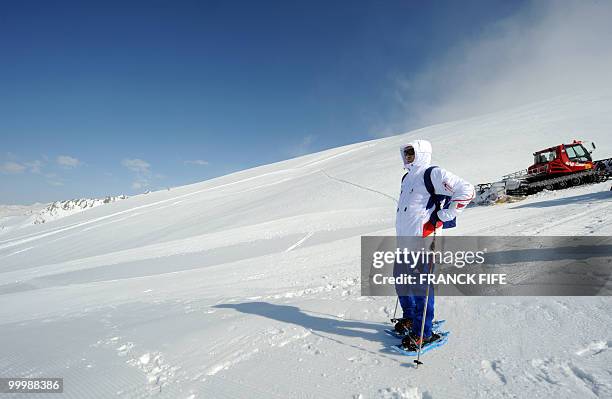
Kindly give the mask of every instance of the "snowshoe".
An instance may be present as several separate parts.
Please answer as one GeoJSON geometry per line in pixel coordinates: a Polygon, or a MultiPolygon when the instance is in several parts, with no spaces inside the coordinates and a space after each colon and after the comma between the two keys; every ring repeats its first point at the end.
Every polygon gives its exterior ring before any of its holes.
{"type": "MultiPolygon", "coordinates": [[[[410,334],[402,339],[401,346],[404,350],[409,351],[418,351],[419,346],[421,342],[421,337],[415,334],[410,334]]],[[[423,337],[421,347],[425,346],[434,342],[441,339],[441,335],[434,332],[433,331],[431,337],[423,337]]]]}
{"type": "MultiPolygon", "coordinates": [[[[398,345],[393,345],[389,348],[401,354],[409,356],[418,356],[418,342],[420,337],[412,334],[403,339],[402,344],[398,345]]],[[[448,341],[449,332],[445,331],[446,332],[436,332],[432,334],[432,336],[424,340],[421,349],[421,354],[422,354],[446,344],[448,341]]]]}

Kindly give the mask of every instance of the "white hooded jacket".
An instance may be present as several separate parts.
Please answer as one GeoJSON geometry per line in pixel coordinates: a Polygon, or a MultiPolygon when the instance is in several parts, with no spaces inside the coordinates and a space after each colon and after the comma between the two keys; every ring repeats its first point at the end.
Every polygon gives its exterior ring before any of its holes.
{"type": "MultiPolygon", "coordinates": [[[[416,140],[401,147],[400,152],[405,168],[408,172],[402,182],[396,217],[396,236],[412,236],[425,237],[433,233],[433,226],[428,222],[435,207],[426,209],[430,196],[424,182],[424,172],[431,164],[432,147],[429,141],[423,140],[416,140]],[[404,157],[404,149],[411,145],[415,150],[415,160],[408,165],[404,157]]],[[[467,205],[474,197],[474,187],[466,181],[438,166],[431,173],[431,180],[436,194],[451,196],[451,207],[438,211],[438,218],[443,221],[453,220],[467,205]]]]}

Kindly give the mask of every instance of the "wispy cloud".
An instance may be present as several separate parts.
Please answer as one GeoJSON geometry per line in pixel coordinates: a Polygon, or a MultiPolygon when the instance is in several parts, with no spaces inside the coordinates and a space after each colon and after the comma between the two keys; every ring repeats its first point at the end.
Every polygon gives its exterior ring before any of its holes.
{"type": "Polygon", "coordinates": [[[392,94],[401,113],[400,121],[404,129],[413,128],[478,115],[561,95],[612,89],[612,52],[609,47],[612,42],[612,2],[582,1],[534,1],[526,5],[517,13],[492,25],[481,28],[482,36],[459,44],[445,55],[434,60],[420,74],[409,76],[396,76],[392,94]]]}
{"type": "MultiPolygon", "coordinates": [[[[64,186],[64,179],[58,173],[42,171],[48,161],[48,157],[42,156],[43,160],[23,161],[18,161],[19,157],[11,153],[6,153],[7,156],[10,160],[0,164],[0,173],[5,174],[19,174],[27,172],[35,175],[39,175],[48,184],[52,186],[64,186]]],[[[67,162],[61,163],[58,161],[59,165],[64,165],[64,168],[70,165],[76,166],[81,164],[79,161],[71,157],[67,157],[72,159],[70,160],[63,160],[67,162]]]]}
{"type": "Polygon", "coordinates": [[[151,165],[146,161],[141,159],[136,158],[134,159],[125,159],[122,161],[122,165],[132,171],[136,173],[146,174],[150,173],[150,169],[151,165]]]}
{"type": "Polygon", "coordinates": [[[47,182],[49,185],[56,186],[62,186],[65,184],[62,181],[58,180],[47,180],[47,182]]]}
{"type": "Polygon", "coordinates": [[[16,174],[24,172],[26,170],[26,166],[16,162],[12,161],[7,161],[0,165],[0,172],[4,174],[16,174]]]}
{"type": "Polygon", "coordinates": [[[76,158],[66,155],[61,155],[57,157],[56,162],[61,166],[67,168],[74,168],[80,165],[81,161],[76,158]]]}
{"type": "Polygon", "coordinates": [[[10,153],[6,153],[9,160],[0,165],[0,172],[4,174],[16,174],[26,172],[26,171],[33,174],[42,174],[42,169],[45,164],[42,160],[35,160],[26,162],[18,160],[18,157],[10,153]]]}
{"type": "Polygon", "coordinates": [[[44,165],[42,161],[38,160],[37,160],[29,162],[25,162],[24,165],[28,167],[30,172],[36,174],[41,174],[42,172],[41,168],[44,165]]]}
{"type": "Polygon", "coordinates": [[[193,165],[204,166],[209,165],[209,162],[204,160],[188,160],[183,162],[186,165],[193,165]]]}
{"type": "Polygon", "coordinates": [[[43,175],[46,180],[47,184],[54,186],[63,186],[64,182],[62,178],[56,173],[44,173],[43,175]]]}
{"type": "Polygon", "coordinates": [[[135,173],[135,179],[132,185],[132,189],[139,190],[149,186],[152,173],[151,172],[151,164],[144,160],[137,158],[131,159],[125,159],[121,161],[122,166],[135,173]]]}

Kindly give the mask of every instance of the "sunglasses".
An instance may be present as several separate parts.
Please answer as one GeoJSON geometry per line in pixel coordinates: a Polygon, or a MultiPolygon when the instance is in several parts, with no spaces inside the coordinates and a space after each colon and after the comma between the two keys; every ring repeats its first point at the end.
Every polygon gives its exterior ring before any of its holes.
{"type": "Polygon", "coordinates": [[[410,147],[409,147],[404,150],[404,156],[413,156],[415,155],[415,151],[414,148],[410,147]]]}

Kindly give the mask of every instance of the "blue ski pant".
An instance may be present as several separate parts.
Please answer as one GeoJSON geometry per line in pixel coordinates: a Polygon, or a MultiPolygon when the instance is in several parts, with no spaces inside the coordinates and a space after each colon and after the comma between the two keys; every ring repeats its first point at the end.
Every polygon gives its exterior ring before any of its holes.
{"type": "MultiPolygon", "coordinates": [[[[412,320],[412,331],[419,335],[423,320],[423,313],[426,300],[427,297],[418,295],[420,296],[398,296],[403,313],[403,317],[412,320]]],[[[425,318],[424,337],[428,337],[432,335],[432,327],[434,316],[434,292],[433,287],[430,287],[427,308],[427,312],[425,318]]]]}
{"type": "MultiPolygon", "coordinates": [[[[434,289],[433,285],[430,285],[428,298],[424,295],[427,287],[425,286],[419,286],[411,287],[396,285],[396,290],[403,313],[403,318],[408,319],[412,321],[412,331],[419,335],[423,320],[423,311],[427,300],[427,311],[425,317],[425,323],[423,336],[428,337],[432,335],[432,328],[435,306],[434,289]]],[[[398,276],[403,273],[409,273],[417,275],[420,273],[419,268],[410,269],[396,263],[394,269],[394,276],[398,276]]]]}

